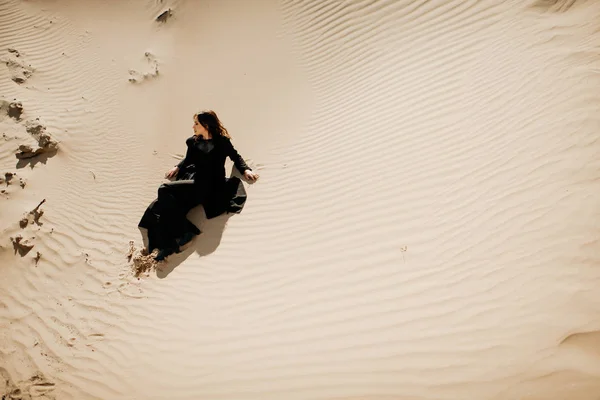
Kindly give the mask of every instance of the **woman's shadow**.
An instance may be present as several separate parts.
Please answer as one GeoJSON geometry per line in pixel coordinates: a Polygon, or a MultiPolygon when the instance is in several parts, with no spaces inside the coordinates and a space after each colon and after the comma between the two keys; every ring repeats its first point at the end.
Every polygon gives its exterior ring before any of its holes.
{"type": "MultiPolygon", "coordinates": [[[[201,258],[214,252],[220,244],[226,226],[228,221],[235,213],[226,212],[216,217],[209,219],[207,218],[202,204],[190,210],[186,217],[200,229],[201,233],[193,238],[193,240],[182,248],[180,253],[176,253],[169,256],[163,261],[159,262],[156,269],[157,277],[162,279],[167,277],[172,271],[189,257],[194,251],[198,253],[201,258]]],[[[144,247],[148,249],[148,237],[146,228],[139,228],[142,236],[144,247]]],[[[236,176],[244,182],[248,183],[236,170],[232,170],[230,177],[236,176]]]]}
{"type": "Polygon", "coordinates": [[[191,255],[194,251],[198,253],[201,258],[214,252],[220,244],[228,220],[234,214],[226,213],[208,220],[201,205],[188,212],[188,219],[195,225],[200,228],[201,233],[195,237],[191,242],[184,246],[181,252],[173,254],[163,261],[159,263],[156,272],[158,278],[166,278],[171,272],[191,255]]]}

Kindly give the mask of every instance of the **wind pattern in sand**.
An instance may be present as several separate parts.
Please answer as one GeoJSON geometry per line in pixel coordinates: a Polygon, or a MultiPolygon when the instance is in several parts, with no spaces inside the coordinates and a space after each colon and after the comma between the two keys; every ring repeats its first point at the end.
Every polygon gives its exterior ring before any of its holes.
{"type": "Polygon", "coordinates": [[[600,207],[600,3],[592,1],[358,0],[154,1],[0,0],[0,187],[0,397],[8,399],[75,399],[448,400],[461,399],[594,400],[600,395],[600,207]],[[169,169],[182,154],[197,109],[217,109],[242,154],[262,177],[248,188],[248,202],[241,214],[207,221],[199,208],[190,215],[204,233],[163,269],[136,277],[126,259],[130,239],[141,246],[137,222],[169,169]],[[59,151],[40,162],[14,158],[19,144],[34,146],[30,125],[37,121],[58,142],[59,151]],[[44,199],[42,216],[27,214],[44,199]],[[23,242],[34,246],[24,255],[23,242]],[[18,102],[23,115],[14,117],[18,102]]]}

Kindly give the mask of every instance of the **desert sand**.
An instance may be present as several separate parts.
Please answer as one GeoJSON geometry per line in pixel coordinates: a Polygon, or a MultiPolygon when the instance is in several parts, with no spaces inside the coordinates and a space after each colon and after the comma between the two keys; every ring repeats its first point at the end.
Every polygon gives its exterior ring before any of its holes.
{"type": "Polygon", "coordinates": [[[322,1],[258,0],[0,0],[0,395],[3,399],[442,400],[587,400],[600,399],[600,2],[592,0],[477,1],[473,0],[322,1]],[[206,220],[200,207],[189,214],[204,232],[183,252],[159,267],[134,265],[144,244],[137,224],[169,168],[182,157],[196,111],[215,109],[232,136],[235,146],[261,178],[254,184],[245,183],[249,198],[242,214],[206,220]]]}

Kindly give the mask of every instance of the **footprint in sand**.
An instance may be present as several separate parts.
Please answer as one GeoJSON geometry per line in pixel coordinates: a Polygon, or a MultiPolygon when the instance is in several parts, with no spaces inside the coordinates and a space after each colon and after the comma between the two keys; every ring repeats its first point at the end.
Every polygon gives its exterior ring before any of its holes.
{"type": "Polygon", "coordinates": [[[11,76],[11,80],[18,84],[23,84],[32,76],[34,71],[35,71],[33,67],[25,61],[21,53],[15,49],[9,48],[6,56],[1,59],[6,65],[8,68],[11,76]]]}
{"type": "MultiPolygon", "coordinates": [[[[58,149],[58,142],[51,137],[46,131],[46,127],[40,123],[39,118],[33,120],[26,120],[24,124],[26,133],[27,131],[35,141],[31,141],[31,144],[23,143],[18,146],[16,154],[17,159],[22,160],[26,160],[35,158],[43,162],[57,153],[58,149]],[[45,157],[37,157],[42,155],[45,157]]],[[[24,109],[22,103],[17,101],[10,102],[0,99],[0,121],[7,118],[11,118],[20,123],[24,109]]],[[[23,167],[29,161],[22,161],[17,167],[23,167]]],[[[6,134],[2,134],[5,140],[10,140],[6,134]]]]}
{"type": "MultiPolygon", "coordinates": [[[[22,257],[26,256],[31,251],[35,245],[36,235],[26,237],[19,233],[19,234],[9,237],[13,246],[14,252],[22,257]]],[[[20,229],[25,229],[30,225],[37,225],[38,227],[44,225],[39,220],[43,214],[44,211],[39,208],[47,201],[44,198],[35,208],[24,215],[19,222],[20,229]]],[[[41,258],[41,253],[36,251],[36,253],[33,258],[36,266],[41,258]]]]}
{"type": "Polygon", "coordinates": [[[2,378],[0,382],[0,394],[2,394],[2,399],[10,400],[38,398],[55,399],[51,392],[55,389],[55,384],[47,379],[40,371],[24,381],[14,382],[13,381],[5,368],[0,368],[0,377],[2,378]]]}
{"type": "Polygon", "coordinates": [[[164,23],[173,15],[172,9],[168,8],[160,13],[155,19],[157,22],[164,23]]]}
{"type": "MultiPolygon", "coordinates": [[[[6,185],[6,187],[8,187],[14,183],[15,179],[16,176],[17,178],[17,173],[15,172],[7,172],[2,175],[1,173],[0,176],[0,185],[6,185]]],[[[23,177],[18,177],[18,185],[23,189],[26,185],[26,181],[23,177]]],[[[7,192],[7,190],[4,191],[7,192]]]]}
{"type": "Polygon", "coordinates": [[[11,242],[12,242],[15,254],[19,254],[22,258],[29,253],[34,246],[35,237],[25,238],[20,234],[15,235],[17,236],[10,237],[11,242]]]}
{"type": "Polygon", "coordinates": [[[7,172],[0,175],[0,193],[5,199],[9,199],[13,193],[17,190],[24,189],[27,183],[25,179],[21,177],[17,177],[17,172],[7,172]],[[16,189],[18,185],[22,189],[16,189]],[[16,186],[15,183],[19,183],[16,186]]]}
{"type": "MultiPolygon", "coordinates": [[[[26,160],[36,158],[40,158],[40,160],[44,161],[58,153],[58,142],[51,137],[46,131],[46,127],[40,123],[38,119],[35,120],[30,120],[26,121],[25,126],[26,131],[37,141],[37,145],[23,144],[19,145],[16,154],[17,159],[22,160],[26,160]]],[[[27,161],[23,161],[22,163],[27,163],[27,161]]]]}
{"type": "Polygon", "coordinates": [[[149,52],[145,52],[145,58],[147,65],[146,72],[141,72],[133,69],[129,70],[130,77],[129,81],[133,83],[139,83],[149,79],[156,78],[159,74],[159,70],[158,63],[154,55],[149,52]]]}
{"type": "Polygon", "coordinates": [[[159,264],[154,258],[157,253],[156,251],[150,254],[147,251],[144,247],[137,249],[133,241],[129,241],[129,249],[126,256],[130,267],[134,277],[138,278],[143,275],[148,276],[150,272],[157,269],[159,264]]]}
{"type": "Polygon", "coordinates": [[[21,116],[23,112],[23,107],[21,102],[15,101],[11,102],[4,100],[0,100],[0,121],[4,120],[7,117],[15,119],[17,121],[21,121],[21,116]]]}

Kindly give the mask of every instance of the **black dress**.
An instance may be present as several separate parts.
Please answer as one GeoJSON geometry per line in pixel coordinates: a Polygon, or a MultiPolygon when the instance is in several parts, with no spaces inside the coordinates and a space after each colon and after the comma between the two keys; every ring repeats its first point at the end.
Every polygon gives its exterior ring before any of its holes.
{"type": "Polygon", "coordinates": [[[179,170],[175,181],[163,184],[158,188],[158,197],[149,205],[137,226],[148,229],[148,253],[158,248],[168,254],[178,252],[182,237],[190,239],[201,232],[186,216],[191,209],[202,204],[207,218],[213,218],[226,212],[240,213],[246,201],[246,194],[242,181],[236,177],[227,178],[225,172],[225,161],[228,156],[240,172],[250,169],[234,147],[229,138],[219,136],[208,140],[194,136],[186,139],[187,149],[185,158],[178,164],[179,170]]]}

